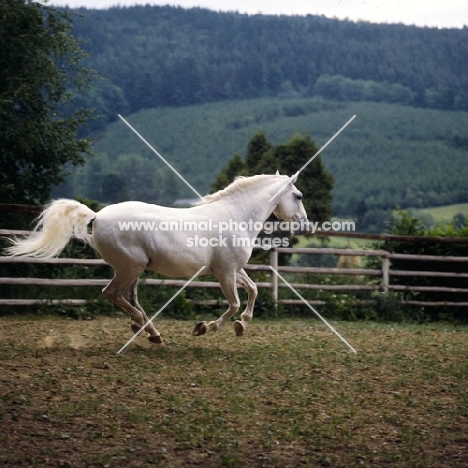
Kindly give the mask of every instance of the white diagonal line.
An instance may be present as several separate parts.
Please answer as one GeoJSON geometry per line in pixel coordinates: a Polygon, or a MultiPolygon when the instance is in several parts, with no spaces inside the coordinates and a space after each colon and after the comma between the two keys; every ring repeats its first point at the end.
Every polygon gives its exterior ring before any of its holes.
{"type": "Polygon", "coordinates": [[[309,303],[301,296],[283,276],[278,272],[273,267],[269,266],[270,269],[289,287],[304,303],[306,305],[333,331],[354,353],[358,352],[327,322],[309,303]]]}
{"type": "Polygon", "coordinates": [[[204,201],[205,201],[204,197],[176,170],[156,149],[154,149],[148,141],[140,135],[138,131],[131,126],[119,113],[118,116],[138,137],[158,156],[177,176],[196,194],[196,195],[204,201]]]}
{"type": "Polygon", "coordinates": [[[335,134],[323,147],[319,149],[315,155],[305,164],[299,169],[298,173],[299,173],[308,166],[319,153],[323,150],[341,133],[356,117],[356,115],[354,115],[339,131],[335,133],[335,134]]]}
{"type": "Polygon", "coordinates": [[[205,267],[206,266],[202,266],[187,282],[183,287],[172,296],[170,300],[169,300],[159,309],[157,313],[156,313],[142,326],[138,332],[134,334],[130,340],[116,353],[119,354],[144,330],[146,326],[152,322],[157,316],[163,310],[191,283],[196,276],[198,276],[205,267]]]}
{"type": "MultiPolygon", "coordinates": [[[[328,140],[328,142],[317,151],[314,156],[307,161],[299,170],[297,173],[298,174],[310,164],[315,158],[319,154],[342,132],[356,117],[356,115],[354,115],[339,131],[335,133],[335,134],[332,138],[328,140]]],[[[279,189],[267,202],[271,202],[279,193],[283,191],[288,184],[291,179],[291,177],[288,182],[279,189]]]]}

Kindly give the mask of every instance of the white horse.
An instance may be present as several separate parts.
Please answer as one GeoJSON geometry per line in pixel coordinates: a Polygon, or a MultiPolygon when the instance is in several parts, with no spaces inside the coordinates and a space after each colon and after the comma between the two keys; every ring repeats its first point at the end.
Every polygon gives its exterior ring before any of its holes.
{"type": "MultiPolygon", "coordinates": [[[[93,246],[101,256],[114,270],[114,277],[103,290],[103,295],[125,310],[131,318],[133,332],[137,333],[149,320],[137,299],[137,284],[140,276],[146,269],[173,277],[191,277],[203,267],[202,275],[215,275],[229,304],[228,310],[215,321],[198,323],[192,333],[197,336],[217,330],[237,312],[240,306],[237,285],[242,286],[248,293],[248,304],[234,326],[236,334],[241,336],[252,318],[258,288],[243,270],[251,255],[255,240],[267,218],[273,213],[280,219],[290,222],[307,223],[307,216],[301,200],[303,195],[294,186],[298,174],[290,178],[277,174],[238,178],[226,188],[204,198],[203,202],[191,208],[171,208],[132,201],[107,206],[97,213],[77,201],[62,199],[52,202],[43,212],[33,234],[24,240],[14,240],[12,246],[7,249],[8,254],[18,256],[32,256],[50,258],[59,254],[73,235],[93,246]],[[146,229],[140,223],[140,230],[134,225],[134,229],[123,229],[124,223],[146,222],[146,229]],[[203,230],[179,229],[185,226],[202,226],[203,230]],[[220,234],[220,225],[229,226],[230,231],[220,234]],[[199,242],[195,248],[194,241],[198,237],[199,242]],[[92,229],[92,234],[88,234],[88,229],[92,229]],[[239,238],[245,238],[241,244],[239,238]]],[[[162,343],[160,332],[150,323],[145,326],[150,342],[162,343]]]]}

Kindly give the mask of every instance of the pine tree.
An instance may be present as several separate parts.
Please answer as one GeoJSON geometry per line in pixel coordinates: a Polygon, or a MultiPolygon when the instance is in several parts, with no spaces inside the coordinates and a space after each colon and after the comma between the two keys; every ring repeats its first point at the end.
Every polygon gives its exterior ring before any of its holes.
{"type": "MultiPolygon", "coordinates": [[[[295,135],[286,143],[281,143],[275,146],[269,143],[264,132],[257,132],[248,143],[248,149],[245,163],[239,153],[235,154],[226,167],[218,174],[212,187],[213,191],[220,190],[232,182],[237,175],[274,174],[277,170],[282,174],[292,176],[315,156],[318,149],[309,135],[295,135]]],[[[320,155],[318,155],[302,171],[295,185],[304,195],[303,203],[310,220],[322,222],[331,218],[331,203],[332,197],[331,192],[334,181],[333,177],[323,166],[320,155]]]]}
{"type": "Polygon", "coordinates": [[[75,94],[79,94],[91,83],[93,74],[80,64],[87,55],[80,47],[78,40],[68,34],[72,23],[72,14],[42,5],[31,0],[1,0],[0,6],[0,200],[7,203],[43,203],[50,197],[51,187],[63,181],[66,174],[66,166],[84,163],[83,153],[91,154],[91,141],[86,138],[77,138],[77,133],[81,125],[89,119],[91,111],[72,106],[75,94]]]}
{"type": "Polygon", "coordinates": [[[217,176],[212,186],[212,192],[220,190],[224,188],[228,185],[234,180],[236,176],[242,175],[246,175],[246,165],[240,154],[236,153],[233,157],[228,163],[225,169],[221,170],[217,176]]]}

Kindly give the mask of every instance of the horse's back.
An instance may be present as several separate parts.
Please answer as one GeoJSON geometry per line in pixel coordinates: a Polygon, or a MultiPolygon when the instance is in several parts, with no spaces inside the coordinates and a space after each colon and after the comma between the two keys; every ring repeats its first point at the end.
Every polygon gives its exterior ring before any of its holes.
{"type": "Polygon", "coordinates": [[[114,220],[119,221],[131,220],[136,217],[140,217],[145,215],[152,216],[160,214],[163,215],[164,212],[168,212],[175,211],[175,208],[170,208],[138,201],[127,201],[125,202],[108,205],[98,212],[97,219],[100,219],[110,221],[114,220]]]}
{"type": "Polygon", "coordinates": [[[203,265],[210,264],[213,256],[213,248],[190,248],[186,239],[196,233],[178,229],[181,218],[186,219],[196,219],[198,210],[188,209],[170,208],[138,202],[125,202],[106,207],[98,213],[93,226],[93,241],[96,248],[104,260],[116,269],[129,267],[133,264],[144,265],[148,268],[169,276],[188,276],[193,269],[193,274],[203,265]],[[170,222],[177,223],[176,229],[168,229],[170,222]]]}

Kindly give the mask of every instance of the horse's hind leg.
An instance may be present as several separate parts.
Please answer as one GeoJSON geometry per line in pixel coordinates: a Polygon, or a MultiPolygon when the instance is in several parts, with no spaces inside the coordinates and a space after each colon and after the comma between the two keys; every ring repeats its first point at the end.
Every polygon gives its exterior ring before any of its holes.
{"type": "Polygon", "coordinates": [[[235,271],[222,276],[218,276],[221,288],[229,303],[229,307],[226,312],[215,321],[209,322],[199,322],[195,327],[192,333],[196,336],[202,335],[210,331],[216,331],[239,310],[240,302],[236,286],[236,278],[235,271]]]}
{"type": "MultiPolygon", "coordinates": [[[[131,305],[139,310],[142,314],[144,323],[148,323],[144,330],[150,334],[148,338],[151,342],[158,343],[162,343],[163,341],[159,333],[156,328],[152,324],[146,314],[146,313],[139,303],[138,300],[137,287],[138,289],[138,278],[126,292],[127,297],[126,298],[131,305]]],[[[135,323],[132,324],[132,329],[134,333],[138,333],[142,326],[139,326],[135,323]]]]}
{"type": "Polygon", "coordinates": [[[246,290],[248,295],[248,302],[246,307],[244,311],[240,316],[241,320],[237,320],[234,324],[234,328],[237,336],[242,336],[244,331],[247,327],[253,316],[253,311],[257,294],[257,287],[255,283],[250,279],[244,269],[240,269],[236,274],[236,282],[246,290]]]}
{"type": "MultiPolygon", "coordinates": [[[[133,288],[136,283],[141,272],[136,275],[129,276],[128,272],[119,274],[116,270],[113,280],[103,289],[103,295],[120,307],[129,315],[132,321],[132,330],[136,333],[144,326],[147,321],[146,316],[141,306],[137,305],[136,292],[133,288]]],[[[150,341],[161,343],[160,333],[154,327],[151,323],[144,328],[150,335],[150,341]]]]}

